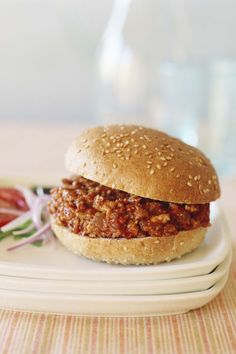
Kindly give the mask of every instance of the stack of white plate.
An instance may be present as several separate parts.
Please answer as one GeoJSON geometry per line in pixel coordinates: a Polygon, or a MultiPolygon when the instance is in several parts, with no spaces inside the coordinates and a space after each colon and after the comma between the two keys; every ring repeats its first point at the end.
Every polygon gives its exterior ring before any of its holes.
{"type": "Polygon", "coordinates": [[[212,224],[202,245],[195,251],[177,260],[171,262],[153,266],[121,266],[95,262],[73,255],[56,241],[40,248],[30,246],[10,252],[5,251],[13,240],[6,240],[1,244],[0,259],[0,307],[11,308],[23,310],[90,315],[107,315],[111,316],[134,315],[153,315],[170,314],[184,312],[203,306],[213,299],[223,288],[227,280],[231,259],[231,248],[226,226],[223,218],[214,206],[212,224]]]}

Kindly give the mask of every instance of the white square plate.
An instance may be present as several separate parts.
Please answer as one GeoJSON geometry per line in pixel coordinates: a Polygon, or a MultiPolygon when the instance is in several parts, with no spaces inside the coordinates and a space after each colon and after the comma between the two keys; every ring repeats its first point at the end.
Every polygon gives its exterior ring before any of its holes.
{"type": "Polygon", "coordinates": [[[98,280],[94,281],[72,280],[63,280],[41,279],[21,277],[7,276],[0,275],[0,289],[5,290],[27,291],[36,292],[82,295],[86,294],[91,295],[152,295],[173,294],[205,290],[210,288],[228,272],[232,256],[231,251],[222,263],[215,268],[211,273],[204,275],[172,279],[161,279],[137,281],[135,280],[128,280],[102,281],[98,280]]]}
{"type": "Polygon", "coordinates": [[[209,289],[202,291],[168,295],[130,296],[78,295],[51,293],[25,291],[5,290],[0,290],[0,306],[4,308],[14,309],[35,312],[41,312],[60,313],[99,316],[152,316],[172,314],[182,313],[205,305],[218,295],[223,288],[228,278],[228,271],[216,284],[209,289]]]}

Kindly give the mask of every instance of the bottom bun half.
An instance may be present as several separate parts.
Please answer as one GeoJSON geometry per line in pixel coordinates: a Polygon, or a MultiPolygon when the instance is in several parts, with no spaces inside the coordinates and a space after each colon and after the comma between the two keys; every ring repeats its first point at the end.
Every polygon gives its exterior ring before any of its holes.
{"type": "Polygon", "coordinates": [[[62,244],[69,250],[76,254],[93,260],[116,264],[131,265],[148,265],[161,263],[170,261],[194,250],[201,244],[204,239],[207,229],[202,227],[192,230],[179,232],[176,236],[150,237],[129,239],[121,238],[122,239],[96,238],[91,238],[72,233],[68,228],[58,225],[53,219],[51,223],[53,231],[62,244]]]}

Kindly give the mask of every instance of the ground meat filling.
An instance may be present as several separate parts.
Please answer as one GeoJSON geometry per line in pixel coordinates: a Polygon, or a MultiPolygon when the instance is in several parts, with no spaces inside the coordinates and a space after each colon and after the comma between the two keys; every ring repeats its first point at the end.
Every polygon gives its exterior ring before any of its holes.
{"type": "Polygon", "coordinates": [[[140,197],[121,191],[104,186],[79,176],[68,179],[64,179],[62,187],[54,188],[51,192],[52,199],[49,204],[49,209],[58,224],[68,227],[74,233],[92,237],[115,238],[132,238],[154,236],[168,236],[175,235],[180,231],[194,229],[200,227],[207,227],[209,224],[209,204],[180,204],[164,202],[140,197]]]}

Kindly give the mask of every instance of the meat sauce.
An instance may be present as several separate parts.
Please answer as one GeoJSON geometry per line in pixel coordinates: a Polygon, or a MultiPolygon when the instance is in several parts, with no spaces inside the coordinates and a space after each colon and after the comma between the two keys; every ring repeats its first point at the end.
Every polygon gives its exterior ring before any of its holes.
{"type": "Polygon", "coordinates": [[[128,239],[140,237],[157,236],[168,236],[175,235],[180,231],[209,226],[209,203],[205,204],[181,204],[165,202],[140,197],[118,190],[107,187],[79,176],[76,176],[69,179],[63,179],[62,183],[62,187],[52,189],[51,194],[52,199],[49,204],[49,210],[58,224],[67,227],[74,233],[92,237],[115,238],[120,238],[124,237],[128,239]]]}

